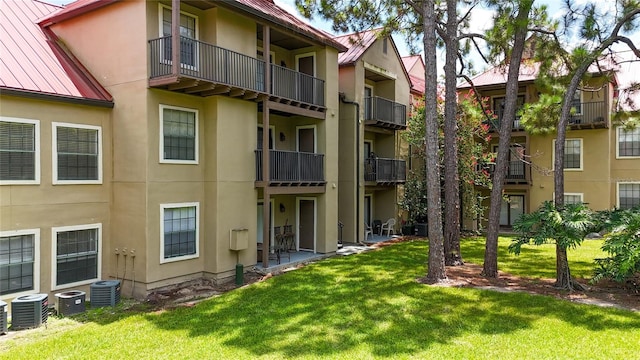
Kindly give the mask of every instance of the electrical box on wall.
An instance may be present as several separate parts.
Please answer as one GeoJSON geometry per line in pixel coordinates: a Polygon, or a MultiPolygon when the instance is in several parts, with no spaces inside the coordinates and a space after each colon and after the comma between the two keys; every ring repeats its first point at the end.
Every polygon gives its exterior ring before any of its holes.
{"type": "Polygon", "coordinates": [[[249,234],[248,229],[231,229],[230,232],[230,249],[236,251],[248,249],[249,241],[249,234]]]}

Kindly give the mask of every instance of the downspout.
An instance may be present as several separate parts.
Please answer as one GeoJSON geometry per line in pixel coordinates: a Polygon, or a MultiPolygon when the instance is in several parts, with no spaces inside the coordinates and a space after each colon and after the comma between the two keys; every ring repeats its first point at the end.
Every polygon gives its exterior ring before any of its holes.
{"type": "Polygon", "coordinates": [[[344,93],[340,93],[339,96],[341,103],[353,105],[356,107],[356,119],[355,123],[356,135],[356,198],[356,220],[355,224],[356,230],[356,243],[360,243],[360,233],[359,229],[360,223],[360,125],[360,106],[358,102],[346,100],[346,97],[344,93]]]}

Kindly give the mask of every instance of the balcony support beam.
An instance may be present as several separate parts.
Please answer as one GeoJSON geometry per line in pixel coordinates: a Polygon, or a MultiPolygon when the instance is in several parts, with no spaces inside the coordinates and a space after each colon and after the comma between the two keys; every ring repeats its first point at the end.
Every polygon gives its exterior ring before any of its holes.
{"type": "MultiPolygon", "coordinates": [[[[266,186],[263,189],[263,197],[264,201],[263,212],[263,240],[262,263],[263,268],[269,268],[270,238],[270,220],[271,216],[270,211],[270,187],[266,186]]],[[[270,140],[269,127],[270,113],[268,101],[263,101],[263,105],[262,122],[263,126],[262,153],[262,179],[269,179],[270,169],[270,155],[269,148],[270,140]]],[[[264,61],[265,70],[264,68],[265,80],[264,78],[265,89],[271,89],[270,74],[270,27],[267,25],[263,25],[263,41],[264,61]]]]}
{"type": "Polygon", "coordinates": [[[318,111],[311,110],[285,104],[279,102],[269,101],[264,102],[269,104],[269,108],[275,110],[294,114],[314,118],[324,120],[326,119],[326,113],[318,111]]]}
{"type": "Polygon", "coordinates": [[[172,0],[172,9],[171,7],[172,15],[171,31],[172,39],[171,37],[172,55],[172,75],[177,78],[180,73],[180,56],[181,52],[180,43],[180,0],[172,0]]]}

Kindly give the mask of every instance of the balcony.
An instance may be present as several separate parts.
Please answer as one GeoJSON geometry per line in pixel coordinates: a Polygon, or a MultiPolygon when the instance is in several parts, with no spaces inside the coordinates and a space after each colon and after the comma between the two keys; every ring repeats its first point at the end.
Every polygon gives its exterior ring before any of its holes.
{"type": "MultiPolygon", "coordinates": [[[[530,171],[530,166],[526,163],[522,161],[518,160],[508,161],[507,167],[507,171],[505,175],[505,184],[528,184],[530,176],[527,175],[530,171]]],[[[486,164],[485,167],[478,165],[476,169],[478,171],[486,170],[491,176],[495,171],[495,164],[486,164]]]]}
{"type": "Polygon", "coordinates": [[[572,114],[569,119],[569,124],[572,129],[586,129],[605,128],[608,126],[607,121],[607,109],[604,100],[600,102],[595,102],[575,103],[572,110],[572,114]]]}
{"type": "Polygon", "coordinates": [[[267,89],[265,85],[265,62],[261,60],[204,42],[184,37],[180,38],[180,66],[178,75],[172,73],[172,50],[171,35],[149,41],[150,53],[150,86],[190,94],[202,96],[224,95],[248,100],[261,101],[266,97],[276,102],[316,111],[325,111],[324,81],[309,75],[283,67],[271,64],[271,87],[267,89]]]}
{"type": "MultiPolygon", "coordinates": [[[[269,185],[276,186],[317,186],[325,184],[324,175],[324,154],[277,150],[269,150],[270,156],[270,177],[268,181],[269,185]]],[[[262,170],[262,150],[256,150],[256,181],[263,181],[262,170]]]]}
{"type": "MultiPolygon", "coordinates": [[[[500,116],[497,120],[489,122],[489,131],[492,132],[499,132],[500,127],[502,118],[500,116]]],[[[517,131],[524,131],[524,129],[522,125],[520,120],[520,116],[516,116],[515,120],[512,123],[512,131],[516,132],[517,131]]]]}
{"type": "Polygon", "coordinates": [[[406,106],[402,104],[386,99],[379,97],[364,97],[364,120],[366,125],[368,125],[385,128],[396,130],[406,129],[406,106]]]}
{"type": "Polygon", "coordinates": [[[370,158],[364,160],[364,179],[368,182],[375,182],[381,185],[392,185],[405,183],[406,179],[406,164],[404,160],[381,158],[370,158]]]}

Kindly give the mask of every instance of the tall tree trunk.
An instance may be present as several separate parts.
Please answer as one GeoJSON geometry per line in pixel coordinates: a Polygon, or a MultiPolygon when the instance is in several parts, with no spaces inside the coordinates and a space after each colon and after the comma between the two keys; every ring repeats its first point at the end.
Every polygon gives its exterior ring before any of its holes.
{"type": "Polygon", "coordinates": [[[500,212],[502,201],[502,193],[509,156],[512,125],[515,118],[518,87],[519,72],[525,40],[528,30],[528,19],[534,0],[519,1],[520,6],[515,21],[516,30],[514,36],[514,42],[509,62],[506,92],[505,105],[499,131],[499,144],[496,165],[492,180],[493,186],[491,194],[491,199],[483,268],[482,274],[487,277],[494,278],[498,277],[497,252],[500,212]]]}
{"type": "Polygon", "coordinates": [[[425,137],[426,145],[427,190],[428,210],[427,214],[428,220],[429,254],[426,281],[430,283],[436,283],[446,279],[442,227],[442,217],[440,189],[440,171],[438,161],[438,137],[437,98],[436,37],[435,33],[436,21],[434,0],[424,0],[423,5],[423,31],[424,35],[423,42],[425,58],[425,120],[426,132],[425,137]]]}
{"type": "Polygon", "coordinates": [[[460,221],[459,217],[460,205],[458,163],[457,129],[456,64],[459,48],[457,14],[457,0],[447,0],[447,19],[445,39],[446,54],[444,70],[445,74],[445,105],[444,128],[444,153],[445,193],[444,199],[445,203],[444,240],[445,264],[451,266],[463,265],[460,248],[460,221]]]}

